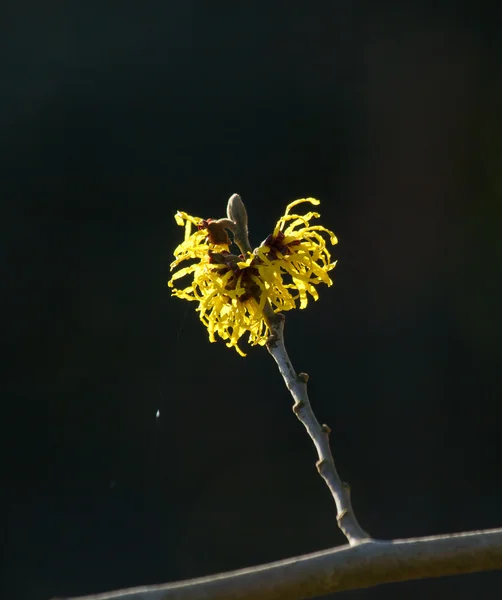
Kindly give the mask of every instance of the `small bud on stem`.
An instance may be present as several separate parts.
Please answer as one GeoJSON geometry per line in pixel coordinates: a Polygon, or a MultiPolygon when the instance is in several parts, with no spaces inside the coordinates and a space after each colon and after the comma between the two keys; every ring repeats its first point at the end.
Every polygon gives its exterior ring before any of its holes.
{"type": "Polygon", "coordinates": [[[242,253],[245,254],[252,251],[248,237],[248,219],[246,210],[241,198],[238,194],[234,194],[228,199],[227,210],[227,216],[235,224],[234,237],[234,241],[239,247],[242,253]]]}

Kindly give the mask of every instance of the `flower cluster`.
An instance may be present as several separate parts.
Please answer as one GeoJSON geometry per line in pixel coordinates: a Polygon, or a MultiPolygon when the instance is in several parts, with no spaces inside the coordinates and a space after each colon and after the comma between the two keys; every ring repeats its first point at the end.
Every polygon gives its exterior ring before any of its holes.
{"type": "Polygon", "coordinates": [[[294,201],[288,205],[284,216],[279,219],[274,230],[260,246],[246,255],[235,255],[230,252],[231,244],[225,229],[225,220],[204,220],[179,211],[175,217],[177,224],[185,228],[184,240],[174,251],[175,260],[171,264],[171,271],[176,270],[168,283],[176,297],[198,302],[197,310],[201,320],[208,329],[210,341],[214,343],[216,334],[243,356],[244,352],[238,346],[239,339],[248,331],[250,345],[264,345],[270,334],[264,307],[269,306],[276,312],[307,307],[309,294],[316,301],[318,297],[316,286],[320,283],[332,285],[328,272],[335,267],[322,234],[327,234],[332,245],[337,243],[336,235],[321,225],[310,225],[310,221],[321,216],[312,211],[302,215],[292,213],[291,209],[302,203],[319,204],[319,200],[308,198],[294,201]],[[183,288],[176,287],[178,280],[192,274],[191,283],[183,288]],[[178,269],[179,264],[188,260],[192,261],[188,266],[178,269]]]}

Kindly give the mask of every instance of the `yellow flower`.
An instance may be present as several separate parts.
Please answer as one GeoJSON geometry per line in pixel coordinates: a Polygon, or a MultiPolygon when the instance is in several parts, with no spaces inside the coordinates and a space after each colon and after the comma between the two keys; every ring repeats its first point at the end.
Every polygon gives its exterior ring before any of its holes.
{"type": "MultiPolygon", "coordinates": [[[[318,212],[309,212],[305,215],[291,214],[290,210],[299,204],[307,202],[317,206],[321,202],[313,198],[298,199],[288,205],[284,216],[279,219],[273,232],[255,252],[265,266],[259,267],[260,274],[269,268],[275,272],[274,285],[284,293],[291,289],[297,292],[292,298],[299,299],[301,309],[306,308],[308,301],[307,293],[317,300],[319,296],[315,286],[322,282],[331,287],[333,282],[327,273],[335,267],[336,261],[331,263],[331,256],[326,246],[326,241],[320,233],[328,234],[332,246],[338,243],[334,233],[320,225],[310,225],[310,220],[321,217],[318,212]],[[285,274],[288,284],[282,281],[285,274]]],[[[296,306],[288,304],[288,308],[283,307],[279,310],[287,310],[296,306]]]]}
{"type": "Polygon", "coordinates": [[[249,344],[265,345],[268,335],[263,313],[267,297],[257,269],[253,265],[255,258],[251,254],[245,259],[226,252],[216,253],[208,251],[199,262],[176,272],[168,283],[169,287],[174,287],[174,281],[193,272],[193,282],[183,289],[173,289],[173,295],[185,299],[199,302],[197,309],[201,320],[207,328],[211,343],[216,341],[215,334],[227,342],[227,346],[235,348],[240,355],[245,356],[238,344],[240,337],[249,331],[249,344]]]}
{"type": "Polygon", "coordinates": [[[183,299],[199,302],[197,309],[201,320],[207,328],[211,343],[216,341],[216,334],[241,355],[246,356],[238,345],[240,338],[248,332],[248,342],[252,345],[265,345],[270,334],[264,313],[265,306],[269,302],[275,312],[294,309],[299,298],[301,309],[307,305],[307,291],[317,300],[318,296],[314,286],[320,283],[333,284],[327,273],[334,267],[321,232],[328,233],[333,244],[337,241],[333,233],[321,226],[310,226],[309,220],[320,215],[311,211],[303,216],[288,213],[291,208],[302,202],[320,203],[310,198],[295,201],[288,206],[285,214],[278,222],[273,234],[258,248],[247,256],[230,254],[230,242],[223,231],[222,221],[203,220],[179,211],[175,217],[177,224],[185,227],[185,239],[174,251],[175,259],[171,264],[171,270],[175,269],[185,260],[195,261],[186,267],[176,270],[168,284],[173,290],[173,295],[183,299]],[[175,282],[186,275],[193,275],[192,283],[181,289],[175,288],[175,282]],[[196,231],[192,234],[192,226],[197,227],[196,231]]]}
{"type": "MultiPolygon", "coordinates": [[[[176,223],[185,228],[184,240],[174,251],[175,260],[170,264],[171,271],[181,262],[188,259],[201,259],[208,255],[208,251],[216,249],[225,250],[229,250],[229,241],[227,236],[226,243],[216,244],[211,242],[211,237],[208,230],[212,220],[204,220],[200,218],[191,216],[184,212],[178,211],[175,216],[176,223]],[[196,226],[196,231],[192,234],[192,226],[196,226]]],[[[188,270],[183,269],[177,273],[174,279],[178,278],[193,270],[188,266],[188,270]]]]}
{"type": "Polygon", "coordinates": [[[211,236],[211,225],[215,221],[201,219],[180,211],[174,216],[178,225],[185,227],[185,239],[174,251],[175,259],[170,266],[173,271],[184,261],[191,261],[190,265],[176,270],[168,283],[169,287],[174,288],[172,294],[180,298],[200,303],[197,309],[201,320],[208,328],[210,342],[216,342],[215,334],[227,341],[227,345],[235,347],[239,354],[245,355],[237,345],[239,339],[244,333],[249,332],[249,342],[254,345],[259,344],[264,345],[268,336],[263,316],[263,310],[267,297],[262,293],[263,285],[256,268],[252,267],[254,257],[250,254],[246,259],[230,254],[229,243],[212,243],[211,238],[221,239],[221,232],[216,231],[216,236],[211,236]],[[189,285],[181,289],[175,288],[176,281],[188,275],[193,275],[193,280],[189,285]],[[195,225],[196,231],[191,231],[195,225]]]}

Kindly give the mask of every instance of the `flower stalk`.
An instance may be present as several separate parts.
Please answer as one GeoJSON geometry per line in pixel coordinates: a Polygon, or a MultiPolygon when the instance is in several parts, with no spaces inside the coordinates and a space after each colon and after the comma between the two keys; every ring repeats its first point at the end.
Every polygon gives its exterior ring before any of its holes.
{"type": "Polygon", "coordinates": [[[276,319],[271,323],[272,334],[267,343],[267,349],[276,362],[286,385],[294,400],[293,412],[304,426],[312,440],[317,451],[318,459],[316,466],[319,473],[324,480],[330,491],[335,502],[337,514],[337,524],[346,537],[351,546],[371,539],[357,521],[351,502],[349,485],[342,481],[337,471],[331,451],[329,441],[330,428],[326,424],[320,425],[315,416],[307,392],[307,383],[310,377],[305,373],[296,373],[288,355],[284,341],[284,328],[285,318],[281,314],[282,318],[276,319]]]}

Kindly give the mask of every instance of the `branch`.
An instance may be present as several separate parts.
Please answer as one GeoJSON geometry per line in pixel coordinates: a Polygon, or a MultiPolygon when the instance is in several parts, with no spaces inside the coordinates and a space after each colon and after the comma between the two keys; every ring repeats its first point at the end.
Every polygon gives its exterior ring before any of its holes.
{"type": "MultiPolygon", "coordinates": [[[[319,424],[313,412],[307,393],[308,376],[304,373],[296,374],[284,345],[284,315],[274,313],[267,303],[263,312],[271,333],[267,345],[294,400],[293,410],[306,429],[316,448],[318,455],[317,468],[330,490],[336,505],[338,525],[348,540],[348,545],[255,567],[175,583],[134,588],[80,597],[72,600],[280,600],[299,600],[345,591],[370,587],[386,583],[502,569],[502,528],[465,533],[391,541],[374,540],[361,528],[352,509],[349,486],[341,480],[337,472],[329,444],[329,427],[319,424]]],[[[228,219],[220,220],[220,224],[234,232],[234,240],[244,254],[250,250],[247,228],[247,213],[240,197],[235,193],[229,200],[227,210],[228,219]]]]}
{"type": "Polygon", "coordinates": [[[315,416],[310,403],[307,392],[308,375],[304,373],[296,374],[285,347],[284,340],[284,325],[285,319],[282,314],[275,314],[269,309],[266,316],[272,334],[267,343],[267,347],[277,364],[280,372],[295,402],[292,410],[305,427],[315,446],[318,454],[317,468],[330,490],[336,505],[338,525],[351,545],[369,540],[370,536],[362,529],[357,520],[351,505],[349,485],[341,480],[336,469],[329,443],[330,428],[326,425],[320,425],[315,416]]]}
{"type": "Polygon", "coordinates": [[[449,535],[390,541],[378,541],[372,540],[352,546],[348,545],[255,567],[175,583],[141,587],[80,597],[72,600],[244,600],[300,600],[333,593],[375,586],[381,584],[425,578],[464,574],[502,568],[502,528],[496,529],[449,535]]]}

